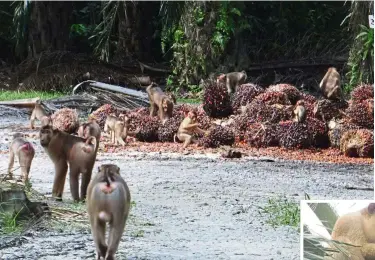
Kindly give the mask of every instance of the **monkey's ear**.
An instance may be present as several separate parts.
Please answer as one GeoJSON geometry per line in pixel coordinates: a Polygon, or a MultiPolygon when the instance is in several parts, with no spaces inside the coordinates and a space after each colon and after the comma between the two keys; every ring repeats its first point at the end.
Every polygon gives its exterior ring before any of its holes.
{"type": "Polygon", "coordinates": [[[375,203],[370,203],[368,206],[368,210],[369,214],[375,214],[375,203]]]}
{"type": "Polygon", "coordinates": [[[120,167],[116,166],[118,168],[116,170],[119,175],[120,173],[120,167]]]}

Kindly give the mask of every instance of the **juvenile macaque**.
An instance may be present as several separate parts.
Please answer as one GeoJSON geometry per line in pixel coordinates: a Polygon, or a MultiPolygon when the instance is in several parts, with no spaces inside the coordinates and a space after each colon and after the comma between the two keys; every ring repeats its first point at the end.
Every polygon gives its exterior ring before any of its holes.
{"type": "Polygon", "coordinates": [[[300,101],[297,101],[295,108],[293,111],[294,117],[294,121],[299,123],[303,123],[306,119],[306,109],[304,105],[304,101],[302,100],[298,100],[300,101]]]}
{"type": "Polygon", "coordinates": [[[147,87],[146,91],[147,91],[150,102],[150,116],[155,116],[155,114],[158,110],[160,120],[164,124],[166,120],[172,117],[173,107],[173,103],[174,105],[173,99],[165,94],[160,87],[159,87],[154,83],[153,83],[147,87]]]}
{"type": "Polygon", "coordinates": [[[182,142],[184,142],[183,148],[186,148],[190,143],[195,142],[193,135],[196,132],[202,134],[206,134],[207,132],[199,128],[199,125],[200,124],[196,123],[197,116],[195,112],[194,111],[190,111],[181,123],[178,130],[176,135],[174,136],[174,140],[176,143],[176,137],[182,142]]]}
{"type": "Polygon", "coordinates": [[[86,196],[87,188],[90,181],[93,167],[96,159],[98,142],[94,136],[90,136],[86,139],[68,134],[64,132],[54,129],[50,126],[43,126],[40,131],[40,143],[54,164],[55,168],[55,175],[52,194],[57,200],[61,200],[64,188],[68,165],[69,163],[70,189],[74,201],[84,200],[86,196]],[[80,191],[80,197],[78,189],[79,176],[82,172],[80,191]]]}
{"type": "Polygon", "coordinates": [[[15,133],[13,136],[13,140],[10,144],[10,156],[8,168],[8,174],[10,179],[13,179],[13,175],[12,170],[14,163],[15,155],[16,157],[17,155],[21,170],[21,175],[20,179],[24,181],[25,182],[28,180],[31,164],[35,154],[35,151],[31,143],[27,141],[23,138],[23,134],[19,133],[15,133]]]}
{"type": "MultiPolygon", "coordinates": [[[[124,146],[126,145],[125,141],[123,139],[124,127],[127,130],[128,127],[125,127],[128,122],[128,119],[125,115],[124,120],[120,120],[120,119],[114,116],[108,115],[104,126],[104,132],[108,133],[109,131],[110,133],[111,142],[116,145],[119,143],[124,146]]],[[[125,135],[125,139],[126,141],[126,137],[125,135]]]]}
{"type": "Polygon", "coordinates": [[[100,140],[101,135],[101,131],[100,127],[97,123],[95,119],[89,119],[87,123],[82,124],[78,129],[78,133],[77,131],[78,136],[83,138],[86,139],[90,136],[94,136],[97,140],[98,143],[100,140]]]}
{"type": "Polygon", "coordinates": [[[344,99],[341,87],[341,80],[340,75],[335,68],[331,67],[332,68],[329,68],[319,85],[324,97],[328,99],[334,100],[335,99],[343,100],[344,99]]]}
{"type": "Polygon", "coordinates": [[[87,208],[89,216],[93,238],[96,248],[96,259],[100,259],[102,257],[105,259],[114,259],[114,256],[118,248],[121,237],[124,231],[130,208],[131,197],[129,189],[125,181],[120,175],[120,168],[113,164],[105,164],[98,167],[98,172],[94,178],[91,181],[88,188],[87,203],[87,208]],[[105,234],[106,222],[109,222],[109,233],[108,244],[106,243],[105,234]]]}
{"type": "Polygon", "coordinates": [[[237,87],[240,85],[244,84],[247,78],[247,75],[245,71],[240,71],[242,72],[233,72],[225,74],[221,74],[221,75],[217,77],[217,83],[219,83],[221,81],[225,81],[228,93],[229,94],[235,93],[237,87]]]}
{"type": "Polygon", "coordinates": [[[36,119],[42,122],[42,126],[47,125],[50,123],[50,119],[48,114],[43,107],[40,100],[39,99],[36,103],[31,115],[30,120],[30,128],[33,129],[34,129],[34,125],[35,119],[36,119]]]}
{"type": "Polygon", "coordinates": [[[375,260],[375,203],[370,203],[367,207],[357,212],[347,214],[340,217],[336,222],[331,235],[332,239],[333,240],[349,244],[354,246],[340,245],[340,246],[345,248],[346,253],[342,252],[336,252],[330,258],[326,257],[325,259],[345,260],[349,259],[364,260],[375,260]]]}

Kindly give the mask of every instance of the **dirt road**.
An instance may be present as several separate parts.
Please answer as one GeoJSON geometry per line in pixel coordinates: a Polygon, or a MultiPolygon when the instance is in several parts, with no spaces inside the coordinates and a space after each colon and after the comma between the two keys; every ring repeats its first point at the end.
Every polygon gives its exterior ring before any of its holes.
{"type": "MultiPolygon", "coordinates": [[[[304,198],[305,192],[313,199],[373,199],[373,191],[350,189],[345,189],[346,185],[354,187],[373,187],[373,167],[369,165],[342,165],[279,161],[271,162],[246,158],[226,161],[214,158],[187,156],[173,157],[157,154],[152,155],[142,154],[117,154],[99,153],[96,166],[105,163],[117,163],[131,190],[133,205],[130,219],[117,254],[118,259],[241,259],[245,260],[258,259],[290,260],[299,259],[299,235],[297,230],[289,227],[273,228],[266,223],[267,217],[259,213],[259,207],[266,206],[268,198],[276,198],[284,195],[297,201],[304,198]]],[[[65,226],[60,233],[43,230],[30,232],[16,242],[6,243],[11,240],[7,237],[0,238],[0,259],[94,259],[94,246],[89,229],[73,230],[65,226]]],[[[54,173],[53,165],[39,145],[38,140],[34,140],[37,151],[31,170],[31,180],[33,188],[42,193],[50,194],[54,173]]],[[[2,139],[1,150],[6,151],[10,128],[1,129],[2,139]]],[[[0,169],[6,169],[8,154],[0,154],[0,169]]],[[[64,200],[70,200],[69,185],[65,185],[64,200]]],[[[17,123],[15,119],[2,123],[4,125],[17,123]]]]}

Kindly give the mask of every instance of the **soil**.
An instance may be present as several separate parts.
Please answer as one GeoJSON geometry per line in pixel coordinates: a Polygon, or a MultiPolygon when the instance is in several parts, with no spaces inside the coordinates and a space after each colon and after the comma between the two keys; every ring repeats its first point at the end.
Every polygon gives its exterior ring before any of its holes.
{"type": "MultiPolygon", "coordinates": [[[[131,143],[127,149],[116,149],[102,145],[96,161],[95,172],[98,165],[106,163],[116,163],[121,169],[121,173],[130,187],[133,203],[129,220],[116,255],[118,259],[231,259],[288,260],[299,259],[300,241],[299,232],[296,228],[285,226],[273,228],[267,222],[268,216],[261,213],[261,207],[266,206],[270,198],[286,197],[297,202],[308,194],[311,199],[373,199],[373,176],[373,165],[369,163],[349,163],[341,164],[287,160],[265,157],[261,154],[254,156],[245,156],[240,159],[224,159],[217,153],[200,153],[182,154],[157,151],[151,152],[142,149],[140,143],[131,143]]],[[[94,259],[95,250],[83,204],[81,207],[84,215],[76,217],[57,228],[43,227],[30,228],[21,236],[0,236],[0,259],[94,259]],[[74,223],[78,221],[84,225],[75,227],[74,223]]],[[[28,130],[26,118],[14,116],[1,116],[0,121],[0,164],[1,174],[6,172],[8,157],[8,143],[12,132],[19,131],[28,133],[36,151],[30,174],[33,189],[50,197],[54,174],[54,166],[39,144],[36,131],[28,130]]],[[[67,179],[61,205],[72,205],[68,181],[67,179]]]]}

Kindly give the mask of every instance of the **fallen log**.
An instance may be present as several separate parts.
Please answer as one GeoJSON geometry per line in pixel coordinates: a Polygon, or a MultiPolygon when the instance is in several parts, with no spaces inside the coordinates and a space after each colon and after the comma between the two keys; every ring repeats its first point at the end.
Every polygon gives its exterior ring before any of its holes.
{"type": "Polygon", "coordinates": [[[138,84],[142,86],[147,86],[151,84],[151,80],[149,76],[143,76],[139,77],[135,76],[131,78],[129,78],[130,83],[134,84],[138,84]]]}
{"type": "Polygon", "coordinates": [[[37,101],[40,100],[40,97],[35,97],[37,98],[22,99],[7,101],[0,101],[0,105],[13,106],[23,108],[34,108],[37,101]]]}
{"type": "Polygon", "coordinates": [[[74,95],[81,86],[86,84],[87,85],[101,89],[124,94],[141,98],[145,99],[149,98],[148,97],[147,93],[140,91],[135,90],[128,88],[104,83],[90,80],[86,81],[84,81],[76,85],[73,89],[72,95],[73,94],[74,95]]]}

